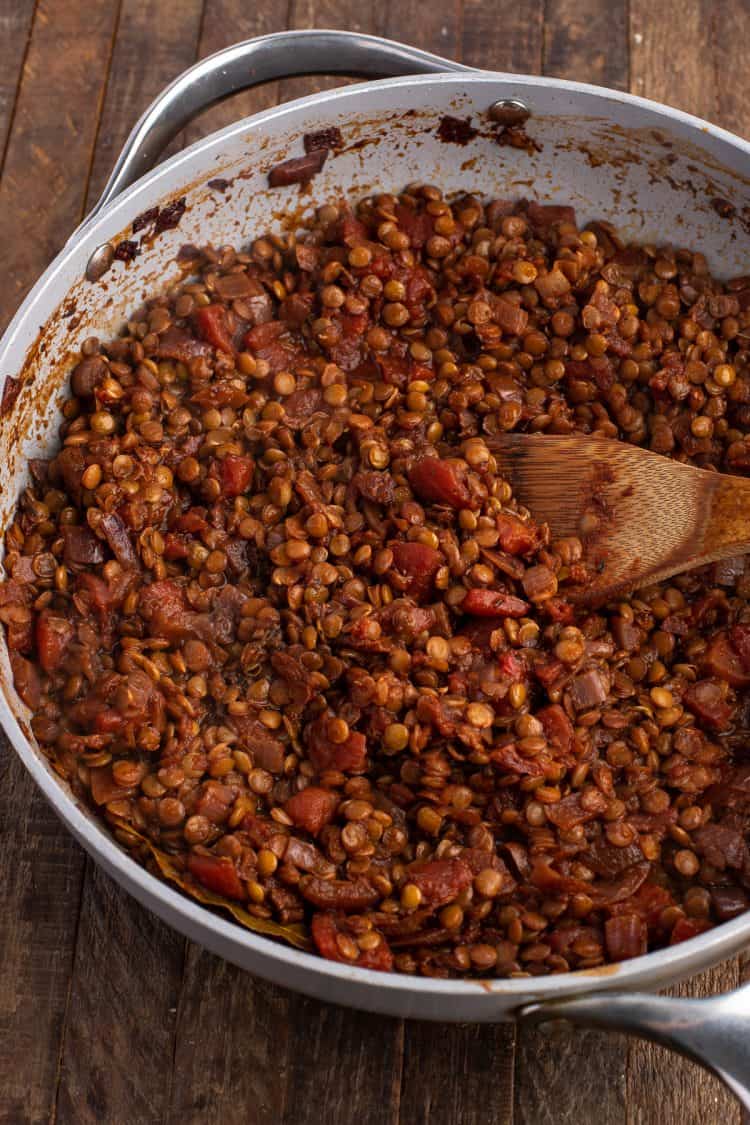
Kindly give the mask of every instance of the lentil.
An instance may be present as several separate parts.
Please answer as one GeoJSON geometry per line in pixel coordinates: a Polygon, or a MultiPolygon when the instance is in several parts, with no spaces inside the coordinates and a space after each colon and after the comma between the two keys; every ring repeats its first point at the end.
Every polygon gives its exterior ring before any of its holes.
{"type": "Polygon", "coordinates": [[[517,429],[598,432],[720,471],[750,471],[750,310],[743,278],[725,285],[711,277],[700,254],[630,246],[577,229],[573,214],[531,203],[496,207],[470,195],[448,204],[437,189],[412,187],[408,194],[320,208],[312,233],[256,239],[248,256],[207,250],[204,272],[169,299],[155,299],[117,340],[84,344],[61,428],[61,450],[35,477],[8,531],[0,607],[16,683],[46,755],[142,859],[142,837],[168,849],[179,870],[266,918],[303,918],[321,955],[369,967],[438,976],[545,973],[600,964],[641,952],[628,919],[647,916],[649,949],[723,920],[714,902],[749,891],[747,766],[742,764],[750,680],[750,587],[742,569],[716,564],[584,615],[568,597],[589,568],[580,539],[556,541],[519,506],[492,450],[492,435],[517,429]],[[94,398],[90,364],[104,376],[94,398]]]}

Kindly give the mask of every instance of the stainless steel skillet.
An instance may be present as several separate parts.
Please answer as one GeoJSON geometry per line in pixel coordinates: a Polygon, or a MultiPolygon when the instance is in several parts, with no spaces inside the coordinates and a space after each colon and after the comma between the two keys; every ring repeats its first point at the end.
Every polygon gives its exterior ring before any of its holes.
{"type": "MultiPolygon", "coordinates": [[[[477,72],[399,44],[348,33],[317,31],[284,33],[237,45],[199,63],[170,86],[135,127],[100,202],[30,293],[0,343],[0,517],[6,521],[24,482],[28,458],[52,447],[70,354],[87,335],[112,333],[144,297],[177,276],[174,255],[184,242],[236,243],[301,215],[326,199],[421,181],[491,195],[528,196],[575,204],[581,219],[611,217],[633,237],[702,246],[715,273],[730,275],[748,272],[750,239],[743,225],[743,209],[750,207],[750,147],[745,141],[683,113],[620,93],[559,80],[477,72]],[[304,98],[236,123],[150,171],[166,141],[200,110],[239,89],[283,76],[311,73],[390,75],[388,79],[304,98]],[[345,150],[329,159],[307,194],[294,187],[268,191],[266,172],[275,162],[302,152],[302,134],[334,124],[341,129],[345,150]],[[178,224],[151,241],[133,262],[114,261],[114,248],[144,210],[183,200],[185,207],[178,224]],[[533,152],[498,147],[488,124],[491,107],[518,102],[532,113],[526,128],[539,147],[533,152]],[[463,146],[441,142],[437,127],[445,115],[470,119],[478,133],[463,146]],[[218,179],[231,182],[225,191],[209,185],[218,179]]],[[[12,689],[4,640],[0,649],[0,720],[18,753],[53,807],[89,853],[141,902],[187,936],[260,976],[318,997],[377,1012],[437,1020],[566,1019],[643,1034],[683,1051],[714,1069],[750,1107],[750,988],[705,1002],[651,997],[646,990],[663,987],[735,953],[750,942],[750,913],[686,943],[601,970],[548,977],[485,982],[428,980],[359,970],[300,953],[243,930],[177,893],[131,861],[53,774],[31,737],[25,712],[12,689]]]]}

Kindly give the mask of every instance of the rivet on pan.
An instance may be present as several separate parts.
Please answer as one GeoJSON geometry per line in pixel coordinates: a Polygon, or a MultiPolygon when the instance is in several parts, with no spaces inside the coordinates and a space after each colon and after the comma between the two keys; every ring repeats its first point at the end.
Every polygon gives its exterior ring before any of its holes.
{"type": "Polygon", "coordinates": [[[531,110],[519,99],[512,98],[499,100],[489,107],[487,112],[490,119],[501,125],[510,127],[523,125],[531,115],[531,110]]]}
{"type": "Polygon", "coordinates": [[[108,243],[104,243],[96,248],[92,253],[88,261],[85,275],[88,281],[95,282],[99,280],[109,269],[114,259],[114,249],[112,245],[108,243]]]}

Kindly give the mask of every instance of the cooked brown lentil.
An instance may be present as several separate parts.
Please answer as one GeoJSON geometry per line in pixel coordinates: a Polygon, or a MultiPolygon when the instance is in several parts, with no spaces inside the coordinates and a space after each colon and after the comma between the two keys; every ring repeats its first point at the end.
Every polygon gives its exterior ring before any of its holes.
{"type": "Polygon", "coordinates": [[[8,532],[0,606],[18,692],[32,710],[35,735],[58,769],[142,860],[144,837],[169,854],[189,889],[201,885],[263,918],[306,924],[321,955],[365,967],[436,976],[541,974],[597,966],[684,939],[749,907],[750,770],[745,750],[750,722],[750,581],[743,559],[720,563],[596,611],[576,609],[567,596],[588,574],[579,540],[554,541],[515,501],[492,449],[492,437],[515,428],[550,433],[597,432],[716,470],[750,471],[750,278],[716,281],[700,252],[624,244],[608,222],[579,230],[572,208],[462,197],[449,202],[433,186],[365,198],[356,209],[327,204],[306,232],[257,239],[247,251],[204,249],[198,275],[142,307],[115,341],[87,340],[73,375],[56,457],[37,462],[8,532]]]}

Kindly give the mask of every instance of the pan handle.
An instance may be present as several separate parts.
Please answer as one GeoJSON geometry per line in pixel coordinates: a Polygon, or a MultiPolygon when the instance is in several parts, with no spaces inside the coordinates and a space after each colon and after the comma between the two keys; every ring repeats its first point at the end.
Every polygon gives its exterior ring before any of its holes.
{"type": "Polygon", "coordinates": [[[445,72],[471,72],[471,68],[404,44],[378,37],[345,31],[327,30],[301,30],[276,33],[241,42],[224,49],[198,62],[175,79],[151,104],[131,131],[101,196],[88,217],[93,218],[116,196],[154,166],[165,146],[200,112],[239,91],[281,78],[320,74],[358,76],[370,78],[445,72]]]}
{"type": "Polygon", "coordinates": [[[639,993],[603,993],[526,1005],[516,1013],[521,1022],[533,1025],[560,1019],[584,1026],[624,1032],[654,1041],[681,1053],[711,1071],[723,1081],[745,1108],[750,1109],[750,984],[728,993],[704,999],[677,998],[639,993]]]}

